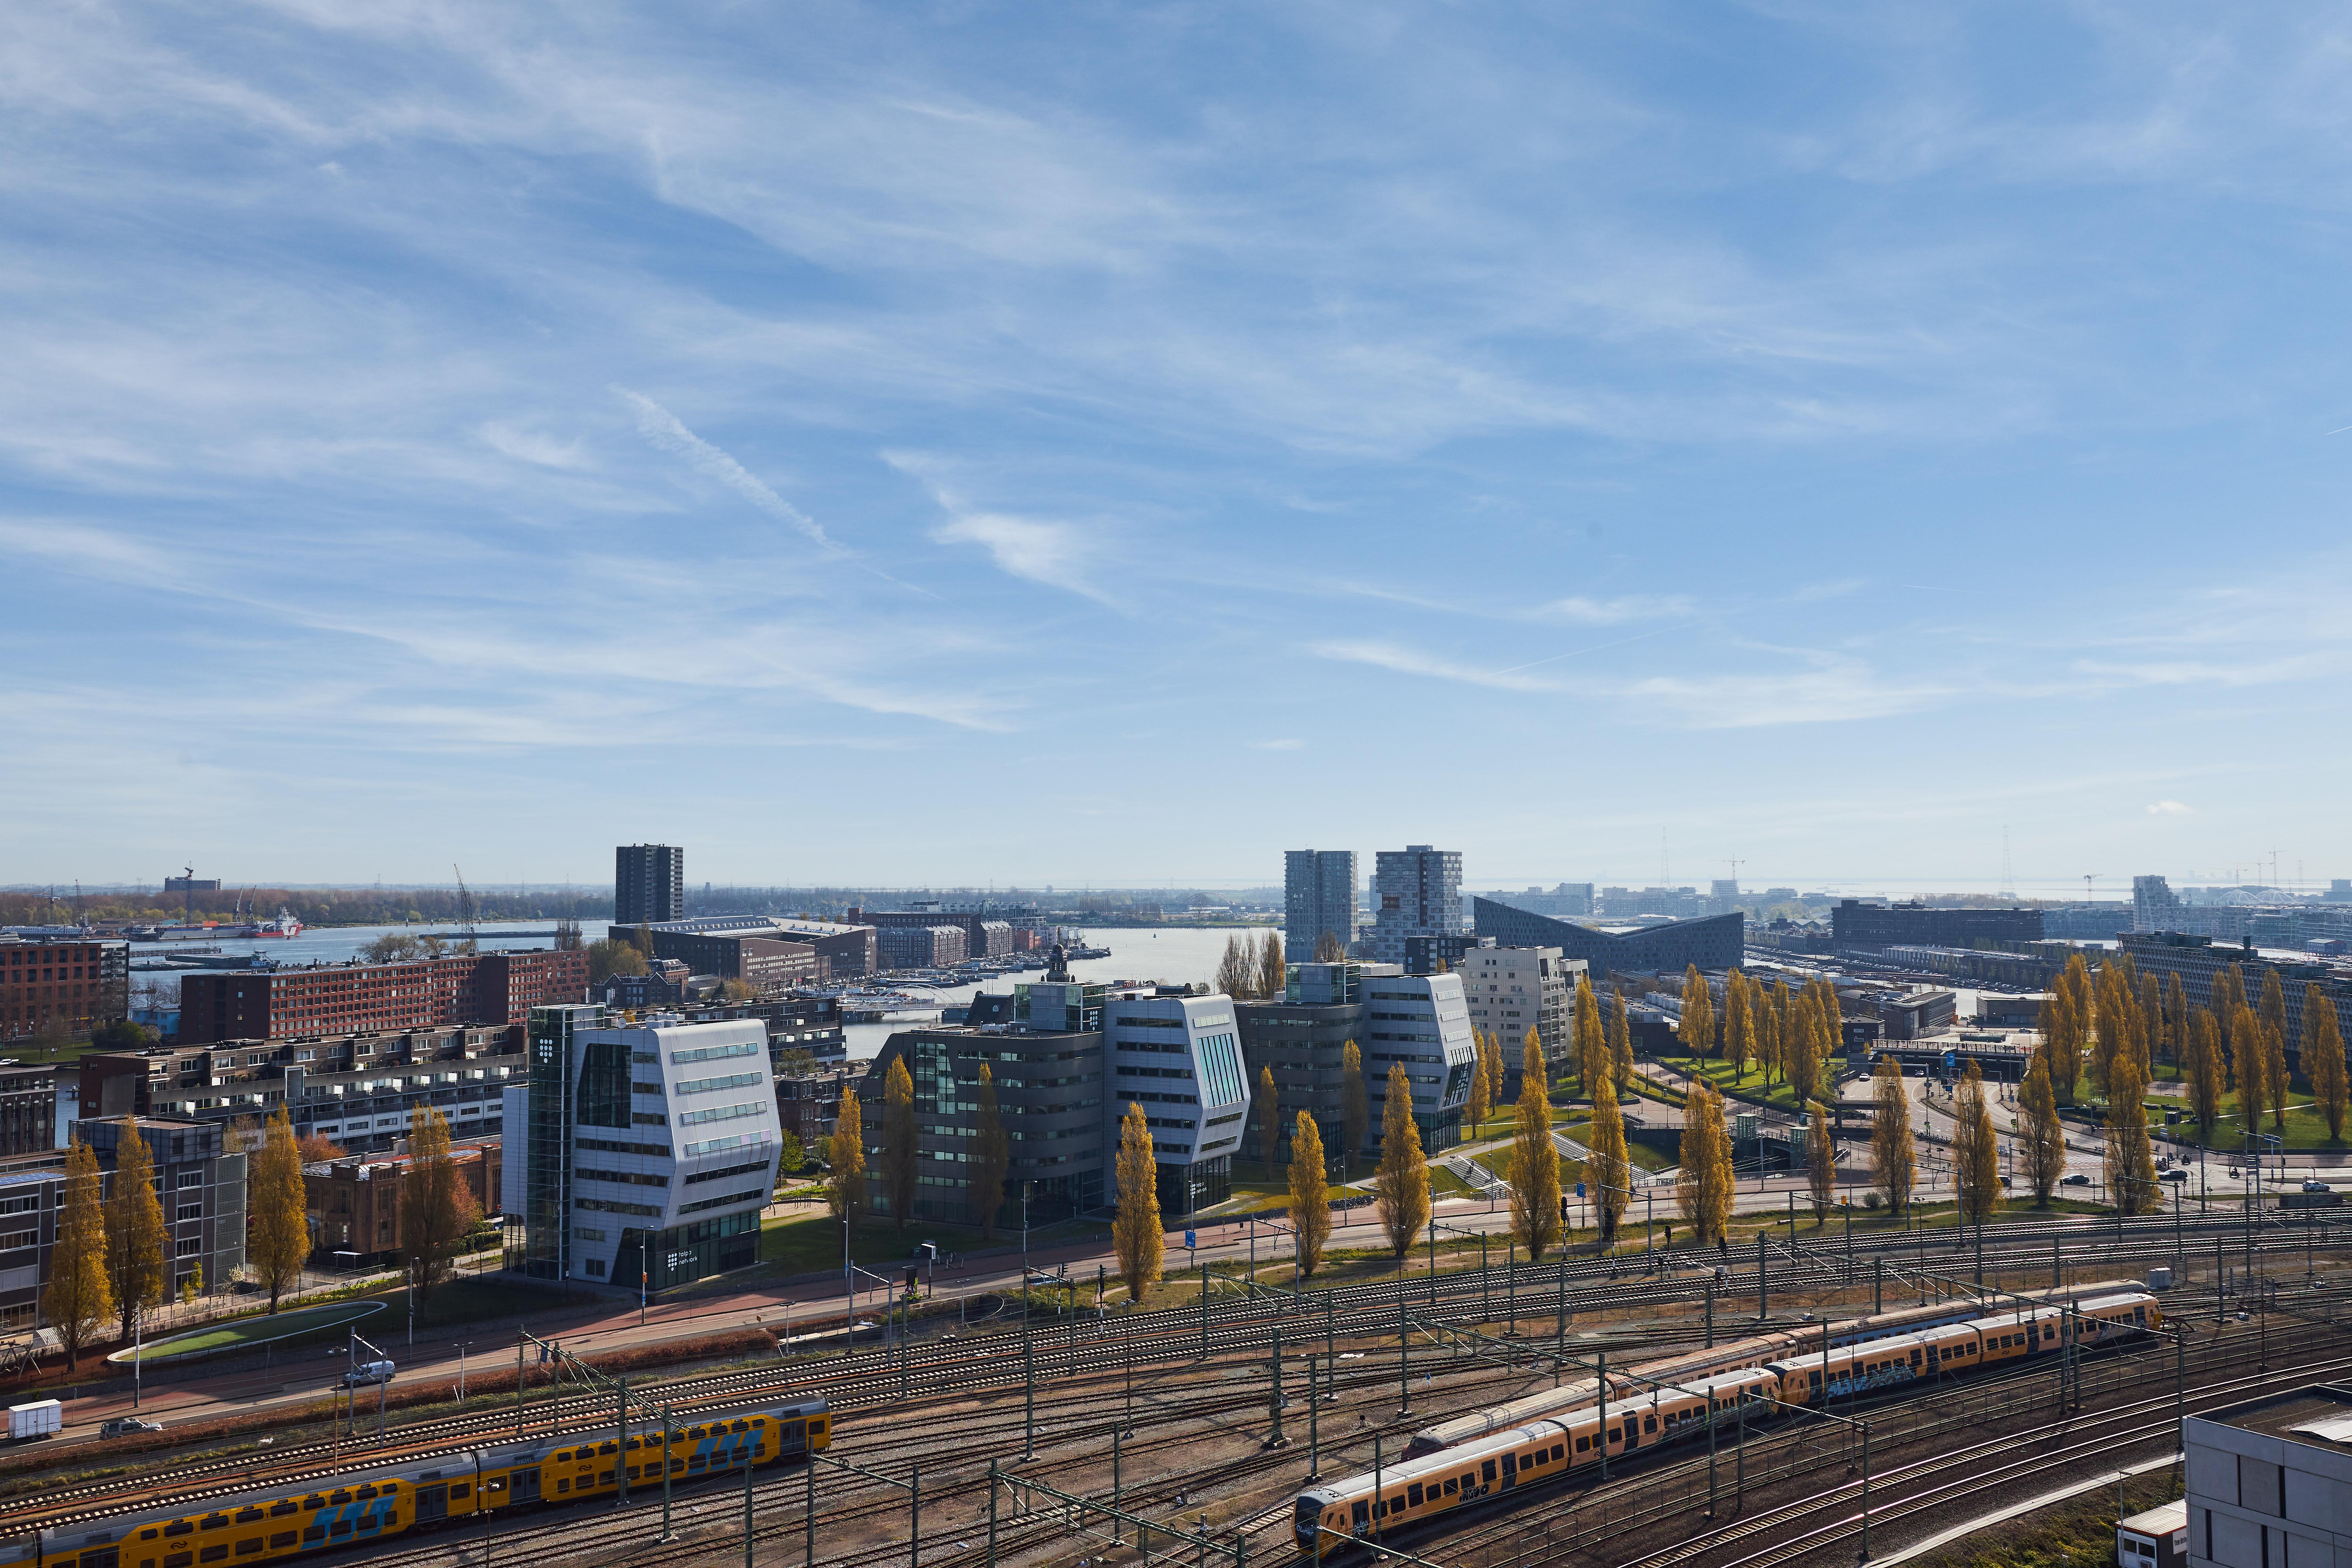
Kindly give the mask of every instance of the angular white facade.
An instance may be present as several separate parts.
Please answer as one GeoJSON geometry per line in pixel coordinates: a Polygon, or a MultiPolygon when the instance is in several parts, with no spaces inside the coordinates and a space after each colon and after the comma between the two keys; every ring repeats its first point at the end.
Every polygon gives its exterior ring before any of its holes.
{"type": "Polygon", "coordinates": [[[1466,1101],[1475,1052],[1462,976],[1453,973],[1422,976],[1408,975],[1393,965],[1367,965],[1362,968],[1363,1037],[1360,1045],[1371,1113],[1369,1120],[1368,1146],[1378,1146],[1384,1110],[1388,1074],[1393,1065],[1402,1065],[1412,1088],[1414,1113],[1422,1121],[1424,1146],[1438,1141],[1434,1131],[1457,1117],[1466,1101]]]}

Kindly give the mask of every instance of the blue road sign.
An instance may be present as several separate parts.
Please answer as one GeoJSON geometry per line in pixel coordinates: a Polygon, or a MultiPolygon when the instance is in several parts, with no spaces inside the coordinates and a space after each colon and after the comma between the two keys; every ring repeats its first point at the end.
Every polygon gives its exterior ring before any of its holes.
{"type": "Polygon", "coordinates": [[[1195,1249],[1197,1246],[1197,1236],[1194,1230],[1188,1228],[1185,1234],[1184,1247],[1188,1249],[1195,1249]]]}

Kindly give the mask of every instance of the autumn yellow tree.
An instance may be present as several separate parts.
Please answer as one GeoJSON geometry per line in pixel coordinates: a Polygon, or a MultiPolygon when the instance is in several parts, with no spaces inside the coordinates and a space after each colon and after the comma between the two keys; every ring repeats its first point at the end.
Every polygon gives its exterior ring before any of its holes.
{"type": "Polygon", "coordinates": [[[1474,1031],[1474,1056],[1465,1114],[1465,1137],[1474,1141],[1478,1138],[1491,1110],[1490,1065],[1483,1032],[1474,1031]]]}
{"type": "Polygon", "coordinates": [[[1611,1048],[1614,1094],[1620,1101],[1632,1088],[1635,1075],[1629,1016],[1623,994],[1621,991],[1616,994],[1611,1034],[1611,1048]]]}
{"type": "Polygon", "coordinates": [[[1386,1088],[1381,1159],[1375,1179],[1375,1206],[1394,1256],[1402,1258],[1431,1214],[1431,1200],[1428,1170],[1413,1112],[1411,1084],[1402,1063],[1391,1067],[1386,1088]]]}
{"type": "Polygon", "coordinates": [[[1982,1226],[2000,1205],[1998,1137],[1986,1099],[1980,1067],[1971,1058],[1956,1100],[1952,1158],[1958,1183],[1959,1215],[1966,1223],[1982,1226]]]}
{"type": "Polygon", "coordinates": [[[1818,1098],[1821,1091],[1820,1070],[1822,1057],[1818,998],[1809,987],[1793,999],[1788,1016],[1788,1031],[1782,1045],[1784,1079],[1801,1100],[1818,1098]]]}
{"type": "Polygon", "coordinates": [[[283,1292],[298,1285],[311,1247],[302,1163],[286,1108],[281,1104],[269,1120],[262,1146],[248,1158],[248,1259],[268,1298],[268,1311],[275,1314],[283,1292]]]}
{"type": "Polygon", "coordinates": [[[2215,1016],[2210,1008],[2194,1009],[2189,1020],[2188,1046],[2183,1058],[2183,1076],[2187,1084],[2191,1112],[2199,1125],[2199,1142],[2210,1145],[2223,1107],[2225,1093],[2225,1070],[2221,1032],[2215,1016]]]}
{"type": "Polygon", "coordinates": [[[1531,1261],[1538,1261],[1559,1240],[1561,1226],[1559,1154],[1552,1141],[1550,1107],[1545,1087],[1548,1075],[1538,1037],[1530,1029],[1523,1046],[1521,1089],[1517,1103],[1516,1128],[1508,1171],[1510,1192],[1509,1210],[1513,1230],[1531,1261]]]}
{"type": "Polygon", "coordinates": [[[1604,1247],[1614,1243],[1629,1196],[1631,1167],[1622,1111],[1610,1079],[1605,1074],[1597,1085],[1587,1135],[1583,1179],[1594,1208],[1599,1240],[1604,1247]]]}
{"type": "Polygon", "coordinates": [[[912,1079],[903,1054],[892,1060],[885,1078],[882,1154],[885,1194],[896,1227],[903,1231],[909,1218],[918,1187],[919,1148],[912,1079]]]}
{"type": "Polygon", "coordinates": [[[1722,1236],[1729,1215],[1734,1184],[1731,1149],[1724,1121],[1722,1097],[1702,1081],[1694,1087],[1685,1104],[1676,1196],[1682,1214],[1691,1223],[1696,1242],[1702,1246],[1722,1236]]]}
{"type": "Polygon", "coordinates": [[[2264,1058],[2266,1079],[2266,1100],[2273,1117],[2274,1130],[2284,1131],[2289,1098],[2290,1079],[2284,1051],[2288,1026],[2282,980],[2275,967],[2265,969],[2259,1012],[2264,1034],[2264,1058]]]}
{"type": "Polygon", "coordinates": [[[1342,1056],[1341,1099],[1343,1143],[1342,1157],[1342,1176],[1345,1181],[1352,1168],[1352,1161],[1363,1147],[1369,1132],[1369,1100],[1362,1070],[1361,1054],[1354,1040],[1346,1041],[1342,1056]]]}
{"type": "Polygon", "coordinates": [[[2261,1019],[2252,1010],[2241,1003],[2236,1007],[2228,1030],[2231,1047],[2231,1077],[2245,1132],[2257,1132],[2267,1099],[2269,1080],[2268,1044],[2261,1019]]]}
{"type": "Polygon", "coordinates": [[[1815,1071],[1816,1082],[1831,1059],[1843,1053],[1843,1039],[1841,1005],[1834,984],[1825,976],[1814,981],[1818,999],[1819,1032],[1815,1071]]]}
{"type": "Polygon", "coordinates": [[[1300,1278],[1310,1278],[1319,1264],[1332,1227],[1326,1179],[1324,1154],[1318,1127],[1311,1115],[1302,1110],[1297,1114],[1292,1139],[1289,1175],[1290,1215],[1297,1241],[1300,1278]]]}
{"type": "Polygon", "coordinates": [[[480,1207],[452,1155],[450,1130],[443,1113],[429,1105],[412,1108],[408,1140],[409,1167],[404,1178],[400,1204],[400,1235],[402,1248],[423,1298],[450,1277],[466,1238],[479,1222],[480,1207]]]}
{"type": "Polygon", "coordinates": [[[2024,1173],[2034,1194],[2037,1205],[2047,1205],[2065,1170],[2064,1126],[2059,1115],[2047,1055],[2038,1050],[2032,1059],[2020,1095],[2021,1115],[2019,1138],[2023,1158],[2024,1173]]]}
{"type": "Polygon", "coordinates": [[[1907,1211],[1916,1177],[1916,1150],[1900,1064],[1891,1057],[1882,1058],[1874,1075],[1875,1107],[1872,1138],[1874,1179],[1893,1213],[1907,1211]]]}
{"type": "Polygon", "coordinates": [[[1721,1024],[1721,1054],[1730,1066],[1735,1085],[1743,1078],[1754,1051],[1755,1032],[1750,984],[1742,971],[1735,967],[1727,973],[1725,1004],[1721,1024]]]}
{"type": "MultiPolygon", "coordinates": [[[[1756,1054],[1764,1084],[1769,1088],[1778,1072],[1783,1047],[1781,1037],[1781,1015],[1770,992],[1759,984],[1754,987],[1751,1008],[1756,1043],[1756,1054]]],[[[1786,996],[1784,981],[1780,988],[1781,996],[1786,996]]]]}
{"type": "Polygon", "coordinates": [[[169,1237],[155,1189],[151,1156],[134,1118],[123,1117],[121,1122],[111,1194],[107,1203],[105,1229],[109,1268],[123,1342],[131,1341],[134,1317],[146,1308],[162,1304],[169,1300],[169,1237]]]}
{"type": "Polygon", "coordinates": [[[1694,1059],[1711,1054],[1714,1047],[1714,1010],[1708,984],[1696,965],[1687,965],[1682,989],[1680,1013],[1676,1034],[1687,1055],[1694,1059]]]}
{"type": "Polygon", "coordinates": [[[1817,1227],[1824,1224],[1827,1210],[1835,1193],[1835,1157],[1828,1108],[1818,1100],[1811,1102],[1808,1144],[1808,1175],[1811,1199],[1815,1209],[1817,1227]]]}
{"type": "Polygon", "coordinates": [[[1484,1047],[1486,1061],[1489,1110],[1501,1102],[1507,1084],[1507,1067],[1498,1035],[1490,1031],[1484,1037],[1484,1047]]]}
{"type": "Polygon", "coordinates": [[[2341,1141],[2347,1110],[2347,1063],[2333,1002],[2316,983],[2307,983],[2302,1017],[2300,1059],[2318,1108],[2327,1122],[2330,1141],[2341,1141]]]}
{"type": "Polygon", "coordinates": [[[1575,1063],[1580,1089],[1586,1098],[1591,1098],[1597,1077],[1609,1071],[1609,1053],[1601,1012],[1588,973],[1579,973],[1574,996],[1572,1027],[1575,1063]]]}
{"type": "Polygon", "coordinates": [[[2185,1077],[2189,1031],[2189,1007],[2184,986],[2179,974],[2168,975],[2163,1006],[2165,1022],[2166,1057],[2174,1068],[2177,1081],[2185,1077]]]}
{"type": "Polygon", "coordinates": [[[862,1128],[862,1111],[853,1081],[845,1079],[834,1129],[827,1141],[828,1173],[826,1185],[827,1205],[835,1218],[845,1226],[852,1225],[865,1202],[866,1162],[862,1128]]]}
{"type": "Polygon", "coordinates": [[[1005,1184],[1010,1170],[1009,1141],[991,1067],[985,1060],[980,1064],[974,1087],[977,1110],[970,1170],[969,1201],[981,1226],[983,1239],[992,1239],[995,1223],[1005,1196],[1005,1184]]]}
{"type": "Polygon", "coordinates": [[[2128,1215],[2153,1213],[2159,1205],[2153,1154],[2142,1100],[2147,1089],[2146,1066],[2135,1053],[2119,1049],[2109,1061],[2105,1165],[2109,1184],[2120,1212],[2128,1215]]]}
{"type": "Polygon", "coordinates": [[[79,1352],[116,1310],[108,1261],[108,1238],[100,1192],[102,1178],[94,1152],[77,1137],[69,1145],[64,1168],[55,1242],[51,1251],[48,1280],[41,1299],[42,1315],[58,1335],[68,1356],[68,1372],[78,1372],[79,1352]]]}
{"type": "Polygon", "coordinates": [[[1113,1224],[1113,1246],[1131,1302],[1140,1305],[1147,1287],[1160,1278],[1164,1237],[1157,1191],[1157,1168],[1151,1134],[1140,1103],[1131,1103],[1121,1121],[1116,1168],[1117,1208],[1113,1224]]]}

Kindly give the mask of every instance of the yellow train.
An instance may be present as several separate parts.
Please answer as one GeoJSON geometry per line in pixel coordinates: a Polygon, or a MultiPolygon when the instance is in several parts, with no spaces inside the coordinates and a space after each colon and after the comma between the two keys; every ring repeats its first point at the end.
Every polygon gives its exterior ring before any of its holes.
{"type": "Polygon", "coordinates": [[[146,1510],[79,1523],[17,1539],[0,1568],[200,1568],[264,1563],[391,1538],[491,1510],[613,1496],[624,1472],[635,1491],[661,1486],[665,1458],[673,1479],[688,1480],[740,1471],[744,1464],[770,1465],[831,1446],[829,1407],[821,1397],[629,1437],[625,1447],[616,1438],[550,1440],[483,1452],[478,1471],[467,1454],[446,1455],[365,1471],[331,1484],[268,1489],[209,1500],[203,1508],[146,1510]]]}
{"type": "Polygon", "coordinates": [[[1650,1378],[1621,1391],[1616,1374],[1604,1409],[1592,1379],[1568,1407],[1301,1492],[1294,1501],[1294,1534],[1302,1552],[1331,1548],[1330,1535],[1359,1537],[1403,1529],[1453,1509],[1599,1462],[1604,1451],[1612,1461],[1706,1432],[1710,1407],[1718,1429],[1745,1405],[1756,1420],[1789,1406],[1816,1405],[1903,1383],[1968,1373],[1982,1367],[2057,1352],[2068,1340],[2079,1347],[2105,1343],[2161,1327],[2161,1309],[2153,1295],[2135,1289],[2063,1305],[2040,1305],[1840,1344],[1834,1329],[1770,1338],[1811,1341],[1812,1352],[1788,1348],[1758,1363],[1666,1382],[1650,1378]]]}

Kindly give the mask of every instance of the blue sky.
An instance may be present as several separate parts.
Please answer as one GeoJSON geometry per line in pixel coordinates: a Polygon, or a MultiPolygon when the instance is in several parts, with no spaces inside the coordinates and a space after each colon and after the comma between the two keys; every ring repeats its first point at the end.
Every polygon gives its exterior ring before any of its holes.
{"type": "Polygon", "coordinates": [[[0,617],[9,830],[0,880],[153,879],[188,860],[236,880],[603,879],[616,840],[684,842],[696,879],[888,882],[1270,880],[1285,847],[1458,846],[1474,886],[1589,879],[1741,879],[1873,889],[1994,885],[2006,826],[2021,884],[2221,879],[2275,849],[2286,876],[2352,875],[2346,717],[2352,18],[2338,8],[2132,5],[504,5],[17,6],[2,19],[0,617]]]}

